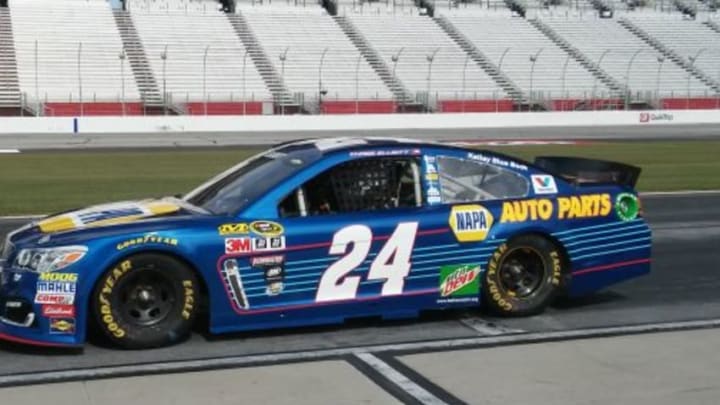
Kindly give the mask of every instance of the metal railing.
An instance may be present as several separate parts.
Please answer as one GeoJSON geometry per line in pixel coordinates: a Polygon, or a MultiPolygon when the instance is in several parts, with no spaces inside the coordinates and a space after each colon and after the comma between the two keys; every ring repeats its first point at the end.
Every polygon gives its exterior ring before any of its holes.
{"type": "MultiPolygon", "coordinates": [[[[694,75],[691,68],[705,68],[704,74],[720,84],[720,62],[715,73],[706,70],[720,59],[720,48],[701,48],[687,59],[690,69],[685,69],[686,79],[678,80],[680,65],[649,49],[628,50],[618,59],[618,50],[605,50],[592,62],[598,71],[614,72],[613,77],[625,87],[620,93],[609,88],[598,72],[587,82],[588,72],[579,77],[577,67],[570,71],[571,54],[561,58],[540,48],[528,51],[507,47],[496,57],[497,67],[519,86],[529,104],[551,110],[576,108],[591,109],[642,107],[662,108],[664,99],[686,99],[686,108],[691,108],[694,99],[716,99],[715,108],[720,108],[720,91],[694,75]],[[674,73],[671,81],[668,71],[672,63],[674,73]],[[642,69],[638,69],[637,61],[643,59],[642,69]],[[547,66],[558,66],[549,72],[547,66]],[[619,99],[623,102],[608,102],[619,99]]],[[[208,45],[192,54],[167,44],[146,51],[157,88],[165,113],[182,112],[182,104],[203,103],[205,114],[212,113],[212,103],[272,102],[272,97],[245,48],[225,48],[208,45]]],[[[79,103],[80,116],[85,114],[85,104],[105,102],[120,103],[123,115],[128,113],[127,105],[143,102],[143,95],[151,90],[143,87],[126,49],[108,50],[117,56],[117,68],[98,69],[96,60],[87,54],[82,42],[74,44],[75,61],[47,61],[50,55],[42,55],[35,40],[31,69],[26,62],[21,75],[22,106],[25,112],[37,115],[53,114],[42,107],[48,103],[79,103]],[[43,87],[42,82],[66,81],[62,88],[76,87],[64,96],[51,86],[43,87]],[[58,70],[52,77],[39,77],[41,72],[48,76],[57,63],[63,63],[62,75],[58,70]]],[[[502,101],[510,98],[468,55],[463,60],[445,57],[440,48],[428,48],[425,54],[403,52],[402,48],[393,53],[388,61],[393,76],[414,94],[416,102],[425,106],[426,111],[442,111],[442,101],[465,100],[495,101],[499,110],[502,101]]],[[[304,113],[323,113],[323,103],[355,101],[357,113],[362,103],[369,100],[390,100],[400,104],[377,76],[372,83],[378,90],[366,89],[370,66],[360,52],[344,57],[355,66],[341,66],[328,57],[335,52],[330,46],[318,50],[317,61],[288,58],[294,51],[288,47],[278,55],[268,55],[281,77],[298,67],[317,83],[316,89],[299,91],[285,81],[304,113]],[[333,88],[339,72],[347,75],[344,85],[333,88]],[[328,79],[328,73],[334,73],[333,80],[328,79]],[[365,67],[364,76],[360,75],[361,67],[365,67]]]]}

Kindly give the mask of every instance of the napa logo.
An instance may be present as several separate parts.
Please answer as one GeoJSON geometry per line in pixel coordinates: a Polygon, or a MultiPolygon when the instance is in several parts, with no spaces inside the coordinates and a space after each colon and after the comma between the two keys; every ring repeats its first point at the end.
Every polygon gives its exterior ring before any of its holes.
{"type": "Polygon", "coordinates": [[[485,240],[491,227],[493,226],[494,219],[490,211],[480,205],[473,204],[471,205],[463,205],[453,206],[450,213],[449,222],[450,227],[455,235],[456,239],[461,242],[466,242],[481,241],[485,240]]]}

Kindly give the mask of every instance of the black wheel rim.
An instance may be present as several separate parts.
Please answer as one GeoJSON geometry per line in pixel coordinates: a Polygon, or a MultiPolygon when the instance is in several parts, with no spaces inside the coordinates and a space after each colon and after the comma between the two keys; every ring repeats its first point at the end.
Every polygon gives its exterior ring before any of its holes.
{"type": "Polygon", "coordinates": [[[537,292],[542,284],[545,277],[545,267],[543,258],[540,253],[533,249],[525,248],[518,248],[507,253],[500,266],[499,274],[502,286],[508,293],[517,298],[526,298],[530,297],[537,292]]]}
{"type": "Polygon", "coordinates": [[[176,293],[172,283],[162,272],[156,269],[139,269],[117,286],[116,306],[120,311],[121,315],[126,322],[138,326],[151,326],[162,322],[174,308],[176,301],[176,293]]]}

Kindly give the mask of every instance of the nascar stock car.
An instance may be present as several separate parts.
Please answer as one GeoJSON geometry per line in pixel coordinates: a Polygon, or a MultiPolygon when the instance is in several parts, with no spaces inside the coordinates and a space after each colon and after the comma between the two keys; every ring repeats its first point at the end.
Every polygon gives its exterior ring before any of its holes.
{"type": "Polygon", "coordinates": [[[650,272],[651,235],[634,188],[641,169],[621,163],[577,158],[541,157],[531,163],[493,152],[429,142],[375,138],[334,138],[283,143],[234,166],[183,196],[106,204],[52,215],[27,224],[7,235],[2,251],[0,297],[0,339],[45,346],[82,346],[91,327],[120,348],[143,348],[169,345],[187,337],[200,312],[206,311],[210,332],[216,333],[342,322],[352,317],[377,316],[391,319],[415,317],[420,310],[483,306],[499,315],[518,316],[540,313],[557,295],[574,296],[587,294],[617,282],[650,272]]]}

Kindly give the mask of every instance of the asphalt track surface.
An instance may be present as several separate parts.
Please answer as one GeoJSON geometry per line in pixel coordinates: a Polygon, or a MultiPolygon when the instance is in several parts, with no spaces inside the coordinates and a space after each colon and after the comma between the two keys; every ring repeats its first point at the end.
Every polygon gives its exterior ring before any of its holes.
{"type": "MultiPolygon", "coordinates": [[[[668,139],[681,140],[717,138],[720,134],[720,125],[706,124],[689,125],[681,124],[671,125],[625,126],[550,127],[536,128],[490,128],[422,129],[347,131],[298,131],[274,132],[208,133],[165,133],[161,132],[133,134],[82,134],[70,135],[48,134],[0,134],[0,149],[16,149],[23,150],[115,148],[126,148],[131,145],[135,148],[237,146],[260,145],[270,145],[291,140],[314,137],[363,136],[405,137],[443,141],[520,140],[627,140],[657,140],[668,139]]],[[[522,115],[518,113],[518,119],[522,120],[522,115]]]]}
{"type": "MultiPolygon", "coordinates": [[[[503,345],[534,341],[563,339],[599,335],[645,332],[666,328],[674,322],[697,321],[684,323],[684,327],[720,327],[720,267],[718,263],[720,242],[720,192],[716,193],[643,196],[645,214],[653,231],[653,267],[650,275],[621,284],[586,298],[559,302],[543,314],[535,317],[512,319],[496,319],[479,310],[436,312],[424,314],[420,319],[409,321],[358,320],[343,325],[219,336],[209,336],[200,329],[187,341],[173,347],[146,351],[120,351],[95,343],[88,344],[83,351],[35,349],[0,342],[0,386],[47,382],[41,378],[64,370],[69,372],[64,379],[71,380],[148,373],[160,373],[170,365],[189,360],[198,361],[196,369],[219,368],[231,366],[211,359],[235,359],[234,365],[301,361],[305,358],[322,358],[322,354],[313,357],[302,353],[328,353],[328,358],[353,348],[384,347],[419,352],[447,348],[451,345],[482,343],[503,345]],[[124,365],[145,367],[123,369],[124,365]],[[79,370],[82,375],[74,377],[72,373],[79,370]],[[658,328],[647,324],[667,325],[658,328]]],[[[0,222],[0,236],[24,221],[5,219],[0,222]]]]}

